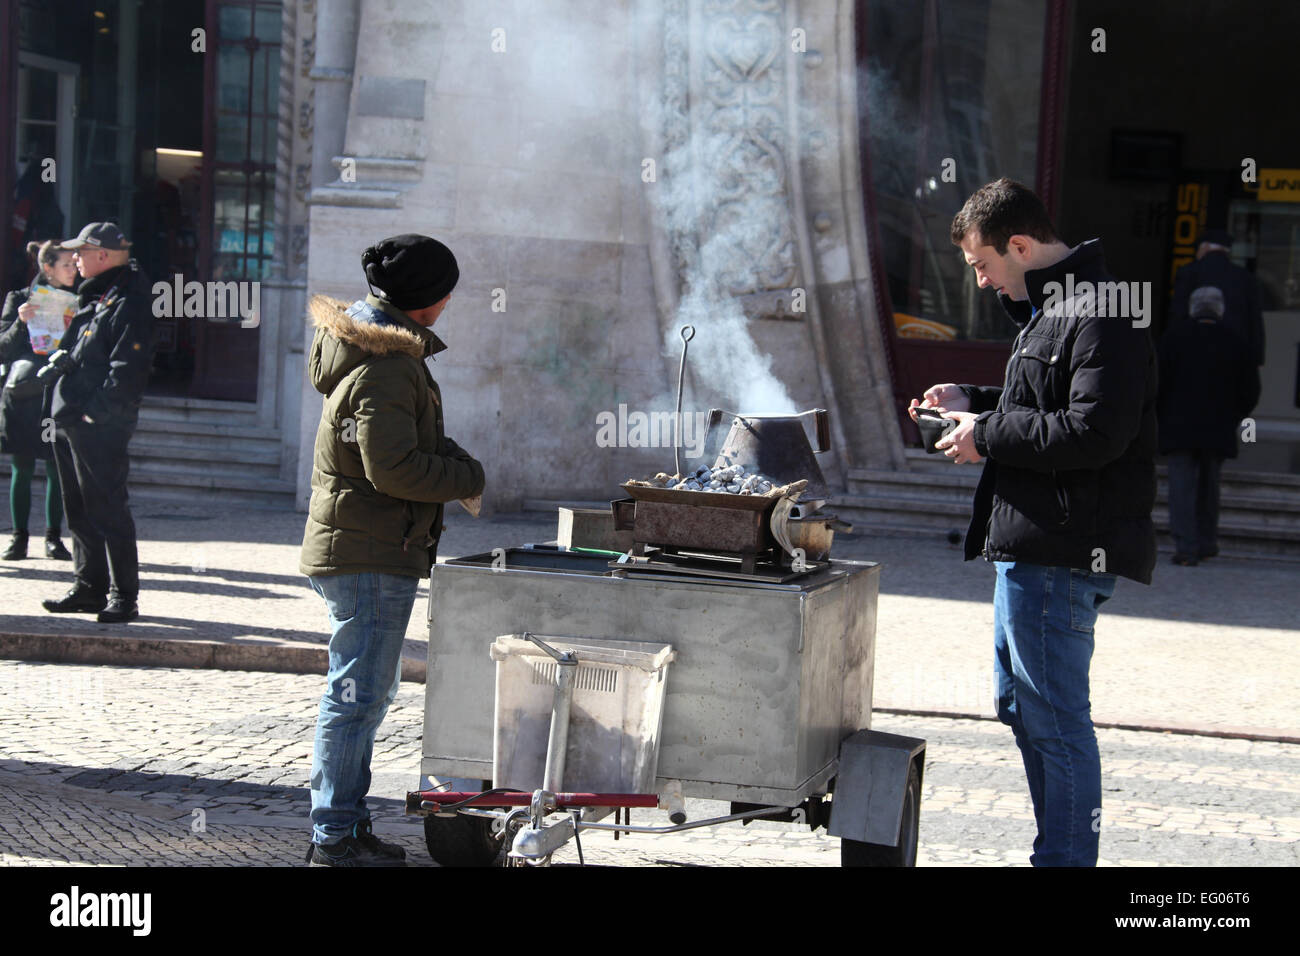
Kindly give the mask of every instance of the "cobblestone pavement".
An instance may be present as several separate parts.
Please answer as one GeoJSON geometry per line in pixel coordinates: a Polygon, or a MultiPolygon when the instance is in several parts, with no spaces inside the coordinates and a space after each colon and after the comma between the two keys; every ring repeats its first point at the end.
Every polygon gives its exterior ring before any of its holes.
{"type": "MultiPolygon", "coordinates": [[[[321,678],[309,675],[0,662],[0,864],[295,865],[306,852],[311,746],[321,678]]],[[[1300,855],[1300,745],[1122,730],[1101,730],[1105,801],[1101,862],[1111,865],[1298,865],[1300,855]]],[[[921,813],[920,865],[1024,865],[1033,836],[1033,822],[1019,758],[1008,730],[993,721],[875,714],[874,727],[929,740],[921,813]]],[[[757,821],[660,836],[589,834],[582,839],[587,862],[620,865],[837,865],[839,841],[798,827],[757,821]]],[[[417,783],[424,686],[405,683],[375,743],[373,800],[377,832],[404,845],[413,864],[430,865],[419,820],[402,815],[402,796],[417,783]]],[[[729,812],[725,803],[687,801],[692,819],[729,812]]],[[[666,822],[662,813],[634,814],[634,823],[666,822]]],[[[557,855],[556,862],[577,862],[572,845],[557,855]]]]}
{"type": "MultiPolygon", "coordinates": [[[[1103,723],[1222,731],[1245,730],[1300,739],[1300,658],[1293,652],[1297,635],[1296,564],[1224,559],[1189,569],[1160,564],[1152,588],[1123,580],[1099,617],[1091,676],[1094,718],[1103,723]]],[[[40,599],[61,594],[70,583],[70,564],[37,558],[22,562],[0,562],[0,634],[97,636],[119,635],[177,646],[200,640],[273,656],[280,648],[322,648],[328,636],[323,605],[296,568],[304,516],[291,512],[249,512],[242,521],[148,502],[135,505],[142,566],[141,619],[130,625],[98,625],[87,615],[50,615],[40,608],[40,599]]],[[[835,537],[836,558],[880,561],[884,565],[878,609],[874,701],[878,708],[992,716],[992,569],[983,561],[967,562],[938,535],[928,539],[852,535],[835,537]]],[[[446,557],[553,539],[556,518],[540,514],[503,515],[477,520],[455,510],[449,514],[440,554],[446,557]]],[[[423,663],[426,652],[427,584],[422,584],[407,635],[407,657],[423,663]]],[[[233,666],[261,667],[246,660],[233,666]]]]}

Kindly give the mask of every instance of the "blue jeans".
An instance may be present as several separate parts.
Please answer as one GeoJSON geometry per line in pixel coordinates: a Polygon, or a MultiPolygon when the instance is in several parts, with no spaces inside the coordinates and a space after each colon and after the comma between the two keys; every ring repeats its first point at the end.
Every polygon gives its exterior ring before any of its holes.
{"type": "Polygon", "coordinates": [[[1089,668],[1094,645],[1093,628],[1100,606],[1114,593],[1116,575],[1017,562],[995,562],[997,571],[995,594],[995,669],[998,718],[1011,727],[1022,755],[1037,825],[1031,863],[1036,866],[1095,866],[1097,858],[1101,816],[1100,757],[1090,713],[1089,668]]]}
{"type": "Polygon", "coordinates": [[[331,628],[327,688],[320,702],[311,779],[313,843],[332,844],[353,833],[356,823],[370,819],[365,800],[371,781],[370,764],[376,732],[399,688],[402,648],[419,581],[413,576],[373,573],[309,576],[311,585],[325,600],[331,628]]]}

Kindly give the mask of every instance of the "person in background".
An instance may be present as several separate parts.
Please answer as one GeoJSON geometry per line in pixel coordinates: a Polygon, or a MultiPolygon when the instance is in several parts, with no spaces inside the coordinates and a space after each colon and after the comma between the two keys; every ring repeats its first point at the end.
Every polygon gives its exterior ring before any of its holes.
{"type": "Polygon", "coordinates": [[[64,234],[65,217],[58,203],[57,185],[46,176],[44,160],[55,155],[54,126],[27,126],[30,137],[26,159],[21,162],[13,193],[12,217],[10,221],[10,261],[4,264],[5,275],[2,287],[17,288],[30,281],[32,274],[29,258],[24,252],[29,242],[48,236],[55,236],[64,234]]]}
{"type": "Polygon", "coordinates": [[[0,315],[0,363],[9,367],[0,399],[0,450],[12,456],[10,504],[13,527],[12,537],[0,560],[22,560],[28,556],[31,486],[37,459],[46,461],[45,522],[46,526],[45,555],[51,559],[72,560],[72,556],[60,539],[63,516],[61,489],[53,453],[53,443],[41,440],[45,385],[36,378],[45,363],[50,350],[33,347],[27,325],[38,309],[29,300],[39,286],[73,292],[77,278],[73,252],[52,240],[28,243],[28,252],[39,265],[38,277],[31,287],[9,292],[0,315]]]}
{"type": "Polygon", "coordinates": [[[1225,324],[1226,301],[1220,287],[1202,286],[1193,291],[1188,302],[1189,317],[1171,324],[1159,344],[1159,452],[1168,455],[1170,529],[1176,545],[1172,563],[1189,567],[1218,554],[1217,543],[1220,469],[1224,459],[1238,456],[1237,429],[1257,404],[1262,386],[1255,355],[1247,341],[1225,324]]]}
{"type": "Polygon", "coordinates": [[[1172,326],[1192,316],[1192,296],[1201,288],[1216,289],[1223,302],[1223,311],[1220,321],[1221,326],[1236,333],[1246,345],[1248,354],[1256,365],[1263,365],[1265,358],[1265,339],[1259,291],[1255,277],[1244,268],[1233,263],[1229,258],[1233,239],[1224,229],[1205,229],[1197,239],[1196,259],[1181,268],[1176,275],[1174,292],[1171,302],[1172,326]]]}

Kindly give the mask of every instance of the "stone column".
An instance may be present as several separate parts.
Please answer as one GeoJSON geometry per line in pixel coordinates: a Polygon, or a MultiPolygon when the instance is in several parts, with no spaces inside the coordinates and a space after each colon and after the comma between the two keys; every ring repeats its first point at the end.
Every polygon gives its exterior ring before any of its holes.
{"type": "Polygon", "coordinates": [[[852,3],[800,3],[790,0],[668,0],[642,4],[642,105],[647,153],[660,161],[659,177],[644,186],[654,231],[651,247],[663,338],[671,344],[676,327],[688,322],[699,326],[698,363],[692,378],[694,400],[743,412],[788,411],[819,405],[830,408],[835,456],[822,464],[832,482],[853,466],[903,467],[902,441],[891,407],[890,380],[872,294],[858,152],[852,3]],[[728,401],[779,401],[772,390],[745,390],[746,383],[763,373],[763,358],[771,359],[771,374],[786,391],[789,408],[735,408],[728,401]],[[737,350],[753,353],[732,375],[737,350]]]}

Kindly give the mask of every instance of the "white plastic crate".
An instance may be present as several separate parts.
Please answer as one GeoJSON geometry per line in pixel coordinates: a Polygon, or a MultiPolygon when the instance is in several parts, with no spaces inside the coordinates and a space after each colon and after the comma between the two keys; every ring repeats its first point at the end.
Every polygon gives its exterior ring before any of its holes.
{"type": "MultiPolygon", "coordinates": [[[[564,775],[561,790],[573,792],[654,792],[668,663],[676,656],[670,644],[540,635],[534,636],[561,651],[573,651],[578,659],[571,706],[564,775]]],[[[496,695],[493,756],[493,786],[530,791],[542,787],[554,695],[557,663],[542,649],[519,634],[499,636],[491,646],[491,657],[496,663],[496,695]]]]}

